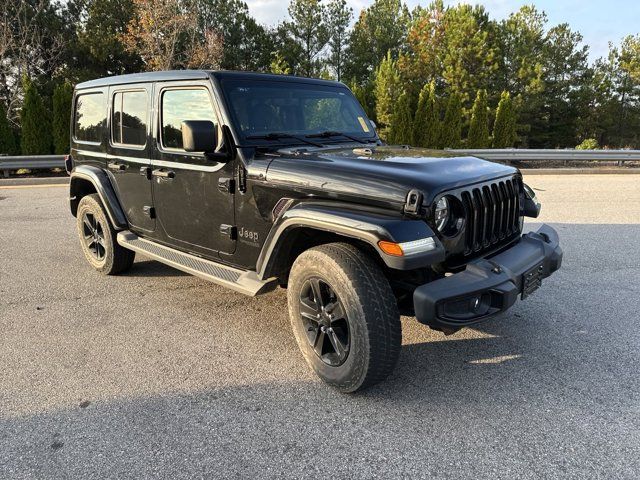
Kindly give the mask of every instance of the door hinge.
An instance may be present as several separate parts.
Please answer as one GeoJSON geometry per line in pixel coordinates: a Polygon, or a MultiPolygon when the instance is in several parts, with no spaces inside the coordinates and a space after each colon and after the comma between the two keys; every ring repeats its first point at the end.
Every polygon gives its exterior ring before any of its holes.
{"type": "Polygon", "coordinates": [[[154,207],[150,206],[143,206],[143,210],[144,214],[148,216],[149,218],[154,219],[156,218],[155,209],[154,207]]]}
{"type": "Polygon", "coordinates": [[[218,188],[221,192],[228,193],[232,194],[235,193],[235,180],[231,178],[220,178],[218,182],[218,188]]]}
{"type": "Polygon", "coordinates": [[[221,224],[220,227],[220,232],[227,237],[232,240],[236,240],[237,238],[237,227],[232,225],[225,224],[221,224]]]}
{"type": "Polygon", "coordinates": [[[247,177],[246,179],[247,172],[244,166],[240,165],[238,169],[238,188],[239,192],[244,193],[246,192],[247,188],[247,177]]]}

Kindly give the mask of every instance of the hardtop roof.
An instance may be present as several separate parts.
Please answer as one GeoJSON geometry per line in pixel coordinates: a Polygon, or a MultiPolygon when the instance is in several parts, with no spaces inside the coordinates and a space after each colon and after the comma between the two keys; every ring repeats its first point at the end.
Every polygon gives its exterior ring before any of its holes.
{"type": "Polygon", "coordinates": [[[76,89],[83,89],[126,84],[167,81],[192,80],[200,80],[212,77],[221,80],[228,78],[243,79],[260,79],[274,81],[292,82],[321,84],[333,86],[345,86],[341,82],[288,75],[282,75],[251,72],[227,71],[193,70],[173,70],[169,71],[148,72],[113,76],[96,79],[80,83],[76,85],[76,89]]]}

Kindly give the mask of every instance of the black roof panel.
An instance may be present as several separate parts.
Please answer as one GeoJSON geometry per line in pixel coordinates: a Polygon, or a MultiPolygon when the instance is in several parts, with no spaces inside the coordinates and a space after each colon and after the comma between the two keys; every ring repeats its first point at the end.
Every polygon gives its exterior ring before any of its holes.
{"type": "Polygon", "coordinates": [[[330,85],[343,85],[339,82],[288,75],[267,74],[250,72],[227,71],[183,70],[174,70],[170,71],[148,72],[122,75],[100,78],[80,83],[76,85],[76,89],[81,89],[133,83],[138,83],[164,81],[192,80],[205,79],[212,76],[219,80],[227,78],[246,79],[261,79],[274,81],[310,83],[330,85]]]}

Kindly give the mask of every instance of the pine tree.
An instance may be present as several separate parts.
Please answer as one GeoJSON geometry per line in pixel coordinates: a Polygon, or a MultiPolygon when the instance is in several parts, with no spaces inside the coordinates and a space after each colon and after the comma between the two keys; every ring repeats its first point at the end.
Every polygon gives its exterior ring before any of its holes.
{"type": "Polygon", "coordinates": [[[395,144],[404,144],[408,145],[412,143],[413,120],[412,109],[412,102],[410,96],[407,92],[403,92],[400,96],[396,104],[392,118],[392,123],[390,129],[388,142],[395,144]]]}
{"type": "Polygon", "coordinates": [[[449,148],[454,149],[460,147],[461,143],[462,117],[462,107],[460,97],[458,93],[452,92],[449,97],[447,104],[444,121],[441,130],[439,145],[440,148],[449,148]]]}
{"type": "Polygon", "coordinates": [[[375,108],[379,131],[380,136],[386,140],[390,132],[389,131],[392,121],[393,112],[398,99],[398,95],[400,80],[396,64],[389,51],[386,57],[381,63],[376,71],[375,84],[375,96],[376,104],[375,108]]]}
{"type": "Polygon", "coordinates": [[[62,155],[69,153],[69,125],[71,113],[71,108],[73,89],[69,83],[65,82],[56,86],[53,93],[53,117],[52,128],[54,148],[55,154],[62,155]]]}
{"type": "Polygon", "coordinates": [[[516,130],[516,117],[512,99],[509,92],[503,91],[497,108],[493,134],[493,148],[506,148],[513,147],[517,139],[516,130]]]}
{"type": "Polygon", "coordinates": [[[18,155],[16,140],[7,118],[7,113],[3,104],[0,101],[0,154],[9,155],[18,155]]]}
{"type": "Polygon", "coordinates": [[[488,124],[488,117],[487,94],[486,90],[478,90],[475,101],[473,105],[467,143],[468,148],[487,148],[490,146],[490,142],[488,124]]]}
{"type": "Polygon", "coordinates": [[[413,128],[413,144],[420,147],[431,148],[436,148],[437,146],[440,128],[440,121],[437,101],[435,93],[435,83],[433,80],[430,84],[425,84],[420,93],[413,128]]]}
{"type": "Polygon", "coordinates": [[[23,155],[43,155],[50,154],[52,150],[52,142],[50,116],[43,99],[39,93],[35,85],[25,77],[23,81],[24,87],[24,100],[21,113],[21,149],[23,155]]]}

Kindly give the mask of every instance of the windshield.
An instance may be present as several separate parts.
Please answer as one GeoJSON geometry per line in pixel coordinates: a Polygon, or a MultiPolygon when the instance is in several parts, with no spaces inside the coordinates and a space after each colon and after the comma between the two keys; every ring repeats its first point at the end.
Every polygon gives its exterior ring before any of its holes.
{"type": "Polygon", "coordinates": [[[239,134],[245,139],[253,140],[263,138],[271,134],[268,140],[282,140],[299,143],[299,139],[324,133],[332,142],[353,141],[350,137],[356,137],[358,141],[374,141],[375,133],[371,123],[356,99],[346,87],[315,84],[298,83],[290,81],[248,80],[227,80],[222,81],[223,90],[239,134]],[[289,136],[272,134],[288,134],[289,136]]]}

